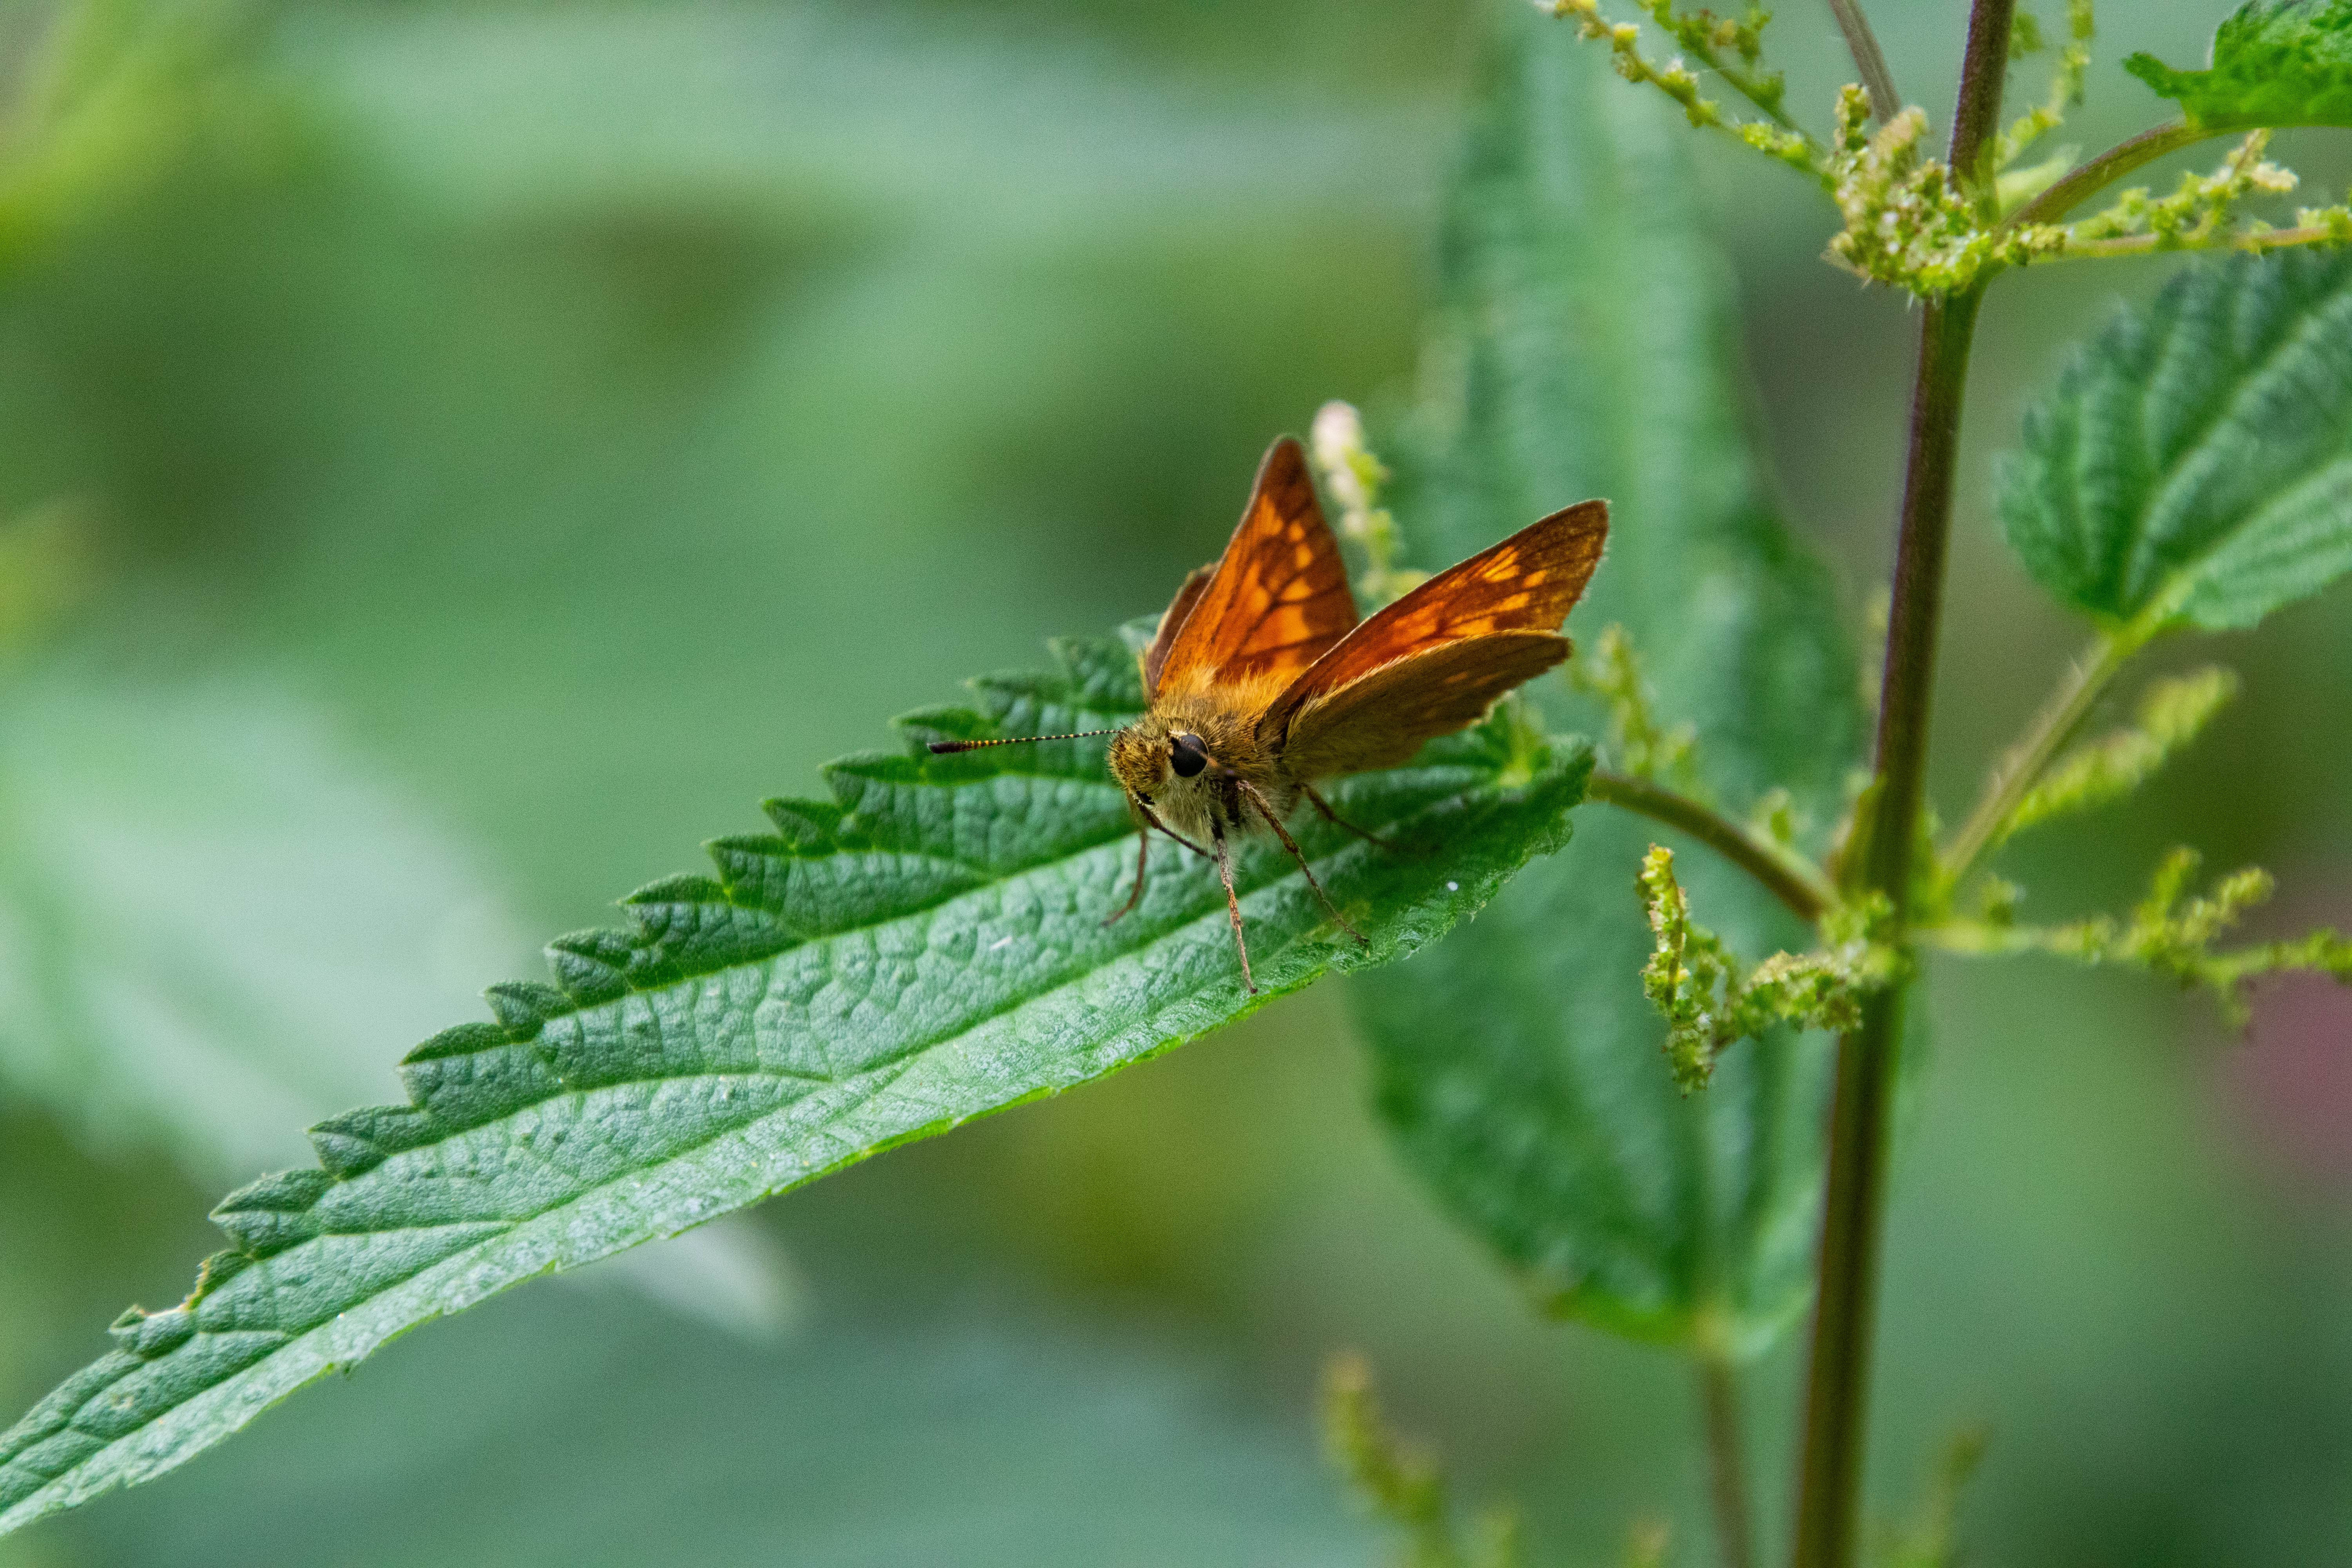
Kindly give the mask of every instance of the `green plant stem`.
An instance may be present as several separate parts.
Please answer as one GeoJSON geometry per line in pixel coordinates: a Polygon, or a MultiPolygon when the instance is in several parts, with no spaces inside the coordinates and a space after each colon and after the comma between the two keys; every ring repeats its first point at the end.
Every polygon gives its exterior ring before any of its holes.
{"type": "Polygon", "coordinates": [[[1697,60],[1704,68],[1714,71],[1753,107],[1782,129],[1804,134],[1803,130],[1783,106],[1769,100],[1759,92],[1754,82],[1745,71],[1725,67],[1709,48],[1685,47],[1685,52],[1697,60]]]}
{"type": "Polygon", "coordinates": [[[1706,1418],[1711,1497],[1722,1568],[1752,1568],[1757,1560],[1752,1538],[1741,1419],[1736,1369],[1727,1356],[1717,1352],[1702,1353],[1697,1363],[1706,1418]]]}
{"type": "Polygon", "coordinates": [[[2201,240],[2184,240],[2178,236],[2153,234],[2130,235],[2070,242],[2065,249],[2039,259],[2038,265],[2078,259],[2100,259],[2171,252],[2225,249],[2260,252],[2297,246],[2338,243],[2344,237],[2338,230],[2323,224],[2247,233],[2225,229],[2201,240]]]}
{"type": "MultiPolygon", "coordinates": [[[[1860,1026],[1840,1039],[1828,1130],[1828,1164],[1791,1568],[1850,1568],[1856,1554],[1860,1487],[1891,1113],[1907,985],[1876,991],[1864,1001],[1860,1026]]],[[[1906,946],[1915,847],[1923,802],[1934,669],[1967,367],[1983,284],[1932,300],[1923,307],[1897,556],[1894,577],[1876,742],[1875,806],[1861,864],[1865,887],[1887,899],[1892,940],[1906,946]]],[[[2015,0],[1975,0],[1948,154],[1954,171],[1976,173],[1997,128],[2015,0]]]]}
{"type": "Polygon", "coordinates": [[[1693,798],[1636,776],[1595,769],[1587,786],[1588,798],[1602,801],[1680,830],[1720,854],[1751,876],[1808,925],[1817,922],[1835,901],[1835,892],[1817,871],[1797,866],[1769,841],[1693,798]]]}
{"type": "Polygon", "coordinates": [[[1828,0],[1829,7],[1845,40],[1870,101],[1872,118],[1882,125],[1902,108],[1902,101],[1875,37],[1860,7],[1859,0],[1828,0]]]}
{"type": "MultiPolygon", "coordinates": [[[[1726,66],[1709,46],[1685,38],[1678,40],[1685,56],[1705,70],[1714,72],[1732,89],[1738,92],[1748,103],[1783,129],[1802,133],[1802,129],[1782,105],[1759,92],[1757,81],[1748,69],[1726,66]]],[[[1669,31],[1664,7],[1644,7],[1662,29],[1669,31]]]]}
{"type": "Polygon", "coordinates": [[[1955,110],[1948,158],[1949,166],[1966,178],[1978,179],[1983,156],[1998,144],[2000,131],[2000,117],[2008,66],[2015,0],[1977,0],[1971,9],[1969,36],[1955,110]]]}
{"type": "Polygon", "coordinates": [[[2005,752],[1987,780],[1982,795],[1943,857],[1938,877],[1947,887],[1956,887],[1972,872],[1981,858],[2005,837],[2009,818],[2023,796],[2079,728],[2108,685],[2147,638],[2127,629],[2101,637],[2070,668],[2036,714],[2024,734],[2005,752]]]}
{"type": "Polygon", "coordinates": [[[2010,216],[1999,226],[2004,231],[2029,224],[2058,223],[2067,213],[2100,190],[2154,160],[2200,141],[2225,135],[2244,135],[2242,128],[2231,131],[2206,130],[2176,122],[2148,130],[2101,153],[2067,174],[2010,216]]]}

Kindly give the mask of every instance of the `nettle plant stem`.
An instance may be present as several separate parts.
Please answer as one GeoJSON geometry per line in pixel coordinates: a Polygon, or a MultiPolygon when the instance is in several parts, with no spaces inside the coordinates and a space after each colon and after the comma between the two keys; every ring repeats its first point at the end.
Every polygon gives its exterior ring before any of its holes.
{"type": "MultiPolygon", "coordinates": [[[[1793,1568],[1844,1568],[1854,1560],[1891,1116],[1908,986],[1897,983],[1864,999],[1861,1026],[1840,1038],[1829,1127],[1828,1169],[1800,1475],[1793,1568]]],[[[1922,310],[1904,497],[1881,691],[1871,824],[1862,859],[1864,889],[1887,900],[1889,939],[1904,944],[1923,799],[1932,693],[1967,369],[1983,283],[1927,302],[1922,310]]],[[[1979,170],[1995,135],[2009,56],[2014,0],[1977,0],[1972,14],[1948,162],[1964,180],[1979,170]]]]}
{"type": "Polygon", "coordinates": [[[1784,853],[1755,833],[1698,800],[1645,778],[1613,770],[1595,768],[1587,784],[1587,798],[1612,805],[1682,831],[1746,871],[1808,926],[1817,923],[1839,902],[1835,889],[1827,885],[1814,868],[1784,853]]]}

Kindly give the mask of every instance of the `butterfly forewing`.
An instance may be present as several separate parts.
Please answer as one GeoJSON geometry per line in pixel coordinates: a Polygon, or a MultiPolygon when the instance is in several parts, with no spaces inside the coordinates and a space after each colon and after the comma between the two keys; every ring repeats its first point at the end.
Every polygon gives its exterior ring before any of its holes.
{"type": "Polygon", "coordinates": [[[1205,586],[1195,589],[1191,580],[1179,594],[1144,661],[1148,689],[1155,695],[1163,688],[1288,677],[1309,668],[1356,625],[1356,610],[1336,540],[1322,515],[1303,451],[1296,440],[1286,438],[1275,444],[1263,464],[1245,514],[1205,586]]]}
{"type": "Polygon", "coordinates": [[[1158,624],[1152,642],[1141,658],[1141,672],[1146,694],[1156,692],[1171,648],[1198,599],[1208,584],[1216,568],[1213,565],[1198,568],[1189,574],[1158,624]]]}
{"type": "MultiPolygon", "coordinates": [[[[1257,724],[1260,742],[1289,749],[1294,723],[1314,705],[1336,715],[1336,700],[1348,687],[1391,666],[1456,645],[1510,633],[1541,632],[1552,639],[1599,563],[1607,530],[1607,506],[1597,500],[1553,514],[1428,581],[1360,625],[1306,669],[1269,708],[1257,724]]],[[[1412,683],[1393,679],[1383,683],[1383,691],[1410,692],[1412,683]]],[[[1444,666],[1449,678],[1475,663],[1444,666]]],[[[1349,703],[1349,713],[1368,711],[1360,702],[1349,703]]],[[[1566,654],[1563,641],[1552,664],[1566,654]]],[[[1524,649],[1513,658],[1533,657],[1524,649]]]]}

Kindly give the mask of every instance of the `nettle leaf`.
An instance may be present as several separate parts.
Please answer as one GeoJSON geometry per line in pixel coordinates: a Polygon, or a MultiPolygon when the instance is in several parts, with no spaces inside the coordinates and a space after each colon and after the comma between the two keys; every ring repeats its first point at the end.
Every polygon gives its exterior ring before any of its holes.
{"type": "Polygon", "coordinates": [[[1297,835],[1332,896],[1371,940],[1367,952],[1337,932],[1278,847],[1252,844],[1236,867],[1262,996],[1244,996],[1216,875],[1164,846],[1141,906],[1108,928],[1133,865],[1133,832],[1097,740],[930,757],[920,740],[992,728],[1015,735],[1121,724],[1141,706],[1133,658],[1116,642],[1057,644],[1058,670],[978,680],[980,709],[913,715],[908,752],[852,757],[828,768],[829,800],[771,802],[772,834],[715,841],[716,877],[679,876],[631,896],[629,928],[565,937],[549,947],[553,982],[493,987],[493,1020],[444,1031],[403,1064],[409,1103],[340,1115],[310,1130],[320,1166],[269,1176],[225,1199],[213,1216],[231,1238],[180,1306],[118,1320],[115,1351],[69,1379],[0,1440],[0,1531],[172,1468],[310,1380],[364,1357],[391,1336],[520,1282],[690,1227],[904,1142],[1097,1078],[1217,1026],[1327,973],[1385,962],[1431,941],[1483,903],[1527,858],[1561,845],[1590,762],[1580,747],[1547,748],[1503,721],[1431,746],[1409,767],[1346,782],[1339,793],[1353,819],[1438,854],[1385,852],[1315,819],[1297,835]]]}
{"type": "Polygon", "coordinates": [[[2000,462],[2000,509],[2008,538],[2032,574],[2057,597],[2108,623],[2138,622],[2143,632],[2185,625],[2212,629],[2250,626],[2275,609],[2316,592],[2352,566],[2352,252],[2246,255],[2186,268],[2149,303],[2126,308],[2069,359],[2053,391],[2027,414],[2021,447],[2000,462]]]}
{"type": "MultiPolygon", "coordinates": [[[[1398,462],[1397,519],[1426,565],[1459,558],[1557,507],[1593,494],[1612,500],[1610,552],[1577,619],[1583,640],[1613,621],[1633,633],[1666,719],[1696,721],[1704,781],[1735,810],[1785,784],[1818,829],[1833,820],[1862,737],[1853,666],[1823,573],[1790,540],[1763,500],[1738,414],[1731,282],[1686,203],[1685,126],[1613,79],[1601,53],[1523,5],[1505,3],[1444,240],[1442,311],[1426,369],[1427,398],[1382,451],[1398,462]]],[[[1706,1092],[1683,1100],[1660,1053],[1665,1028],[1641,990],[1651,940],[1635,881],[1646,846],[1675,835],[1617,812],[1588,814],[1570,851],[1533,869],[1455,941],[1356,987],[1360,1018],[1378,1058],[1378,1102],[1403,1152],[1445,1202],[1559,1311],[1646,1340],[1760,1346],[1805,1300],[1827,1051],[1780,1031],[1729,1053],[1706,1092]]],[[[1696,910],[1744,952],[1805,944],[1805,932],[1708,851],[1690,845],[1681,858],[1696,910]]],[[[1538,691],[1546,710],[1597,730],[1602,715],[1557,680],[1538,691]]]]}
{"type": "Polygon", "coordinates": [[[2123,65],[2159,95],[2179,101],[2189,123],[2211,129],[2313,124],[2352,125],[2352,0],[2249,0],[2220,25],[2213,42],[2210,68],[2200,71],[2176,70],[2144,52],[2127,57],[2123,65]]]}

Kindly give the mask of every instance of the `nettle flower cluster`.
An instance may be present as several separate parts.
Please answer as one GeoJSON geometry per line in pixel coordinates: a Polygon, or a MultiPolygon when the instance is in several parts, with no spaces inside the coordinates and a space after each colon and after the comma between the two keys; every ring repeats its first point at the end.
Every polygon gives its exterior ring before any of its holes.
{"type": "MultiPolygon", "coordinates": [[[[2071,148],[2032,165],[2023,161],[2082,102],[2095,29],[2093,0],[2069,0],[2067,40],[2057,51],[2046,97],[1991,140],[1980,168],[1957,172],[1927,151],[1930,119],[1919,106],[1898,107],[1856,84],[1840,89],[1826,142],[1807,132],[1786,112],[1782,75],[1763,66],[1762,35],[1771,15],[1754,5],[1738,21],[1675,9],[1671,0],[1636,0],[1647,18],[1682,51],[1660,62],[1644,54],[1641,26],[1607,18],[1598,0],[1538,0],[1539,8],[1575,24],[1581,37],[1607,44],[1619,75],[1664,92],[1696,126],[1718,131],[1811,177],[1835,205],[1843,226],[1826,247],[1830,260],[1862,278],[1925,298],[1969,290],[2000,270],[2042,261],[2194,249],[2263,249],[2352,239],[2352,205],[2298,207],[2291,227],[2240,216],[2248,199],[2292,194],[2300,184],[2294,172],[2264,159],[2271,131],[2252,128],[2211,174],[2185,173],[2168,195],[2127,187],[2099,211],[2065,222],[2065,213],[2116,175],[2214,132],[2193,121],[2135,142],[2077,168],[2071,148]],[[1762,116],[1745,119],[1701,90],[1706,77],[1720,79],[1762,116]]],[[[2011,60],[2043,53],[2046,46],[2033,16],[2017,16],[2011,60]]]]}

